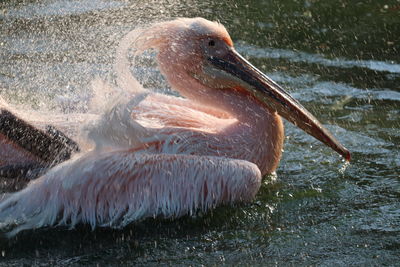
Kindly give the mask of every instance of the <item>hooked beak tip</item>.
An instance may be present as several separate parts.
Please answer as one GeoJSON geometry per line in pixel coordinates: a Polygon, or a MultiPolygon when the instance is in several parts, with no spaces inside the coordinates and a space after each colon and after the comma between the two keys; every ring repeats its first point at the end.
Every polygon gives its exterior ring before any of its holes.
{"type": "Polygon", "coordinates": [[[343,156],[347,162],[350,162],[351,160],[351,153],[347,150],[345,150],[343,154],[343,156]]]}

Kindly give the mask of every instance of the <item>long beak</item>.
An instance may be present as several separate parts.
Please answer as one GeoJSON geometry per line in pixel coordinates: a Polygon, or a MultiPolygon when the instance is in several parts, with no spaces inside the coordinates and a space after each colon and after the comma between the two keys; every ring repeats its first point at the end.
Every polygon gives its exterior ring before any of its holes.
{"type": "Polygon", "coordinates": [[[290,95],[280,86],[256,68],[232,48],[230,48],[229,52],[222,56],[207,58],[208,62],[213,68],[218,70],[220,76],[224,76],[224,81],[230,76],[230,80],[244,89],[254,96],[270,110],[277,113],[295,125],[333,149],[341,155],[349,162],[351,158],[350,152],[334,138],[332,134],[308,111],[296,100],[290,95]]]}

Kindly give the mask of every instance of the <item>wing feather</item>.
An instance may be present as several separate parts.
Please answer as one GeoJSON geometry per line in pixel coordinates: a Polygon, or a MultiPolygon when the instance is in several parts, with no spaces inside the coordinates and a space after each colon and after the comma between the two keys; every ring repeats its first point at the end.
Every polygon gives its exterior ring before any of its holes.
{"type": "Polygon", "coordinates": [[[220,204],[245,201],[249,201],[254,197],[260,186],[261,175],[257,166],[247,161],[227,159],[220,157],[203,157],[187,155],[132,153],[128,151],[100,153],[89,153],[59,165],[40,178],[32,182],[23,190],[12,194],[0,203],[0,228],[9,231],[8,235],[12,236],[22,230],[54,225],[66,225],[72,227],[79,223],[89,223],[93,229],[97,226],[122,227],[134,221],[150,217],[177,217],[187,214],[191,214],[197,210],[205,211],[220,204]]]}

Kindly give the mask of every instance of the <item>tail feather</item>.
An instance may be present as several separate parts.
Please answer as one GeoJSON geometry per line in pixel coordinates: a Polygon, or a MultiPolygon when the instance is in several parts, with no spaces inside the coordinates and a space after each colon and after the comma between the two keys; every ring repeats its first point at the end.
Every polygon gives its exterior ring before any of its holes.
{"type": "Polygon", "coordinates": [[[36,186],[29,186],[20,191],[10,195],[1,201],[0,206],[0,229],[7,231],[12,230],[5,234],[10,238],[19,232],[26,229],[33,229],[53,224],[56,219],[55,212],[48,212],[48,205],[51,201],[48,195],[40,195],[39,188],[36,186]],[[47,212],[42,212],[45,208],[47,212]]]}

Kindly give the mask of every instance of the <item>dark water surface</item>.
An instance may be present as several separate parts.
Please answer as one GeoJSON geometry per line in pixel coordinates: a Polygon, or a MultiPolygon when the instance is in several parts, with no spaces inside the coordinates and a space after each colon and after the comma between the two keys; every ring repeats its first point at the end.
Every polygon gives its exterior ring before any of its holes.
{"type": "MultiPolygon", "coordinates": [[[[285,87],[323,122],[352,153],[353,159],[350,166],[344,168],[340,156],[287,122],[285,151],[274,184],[265,183],[252,204],[233,207],[221,207],[208,214],[171,221],[148,220],[119,230],[100,229],[93,232],[84,226],[72,231],[60,228],[24,232],[12,240],[0,239],[0,265],[69,265],[121,264],[156,265],[161,264],[200,265],[240,264],[245,265],[399,265],[400,251],[400,1],[320,1],[316,0],[280,1],[166,1],[46,0],[42,1],[0,1],[0,95],[12,103],[26,103],[34,108],[63,109],[66,113],[73,105],[84,109],[84,98],[89,95],[88,84],[95,76],[113,78],[112,65],[115,47],[121,36],[139,24],[181,16],[198,16],[221,21],[228,29],[239,51],[263,71],[285,87]]],[[[166,87],[156,78],[148,80],[149,86],[166,87]]]]}

